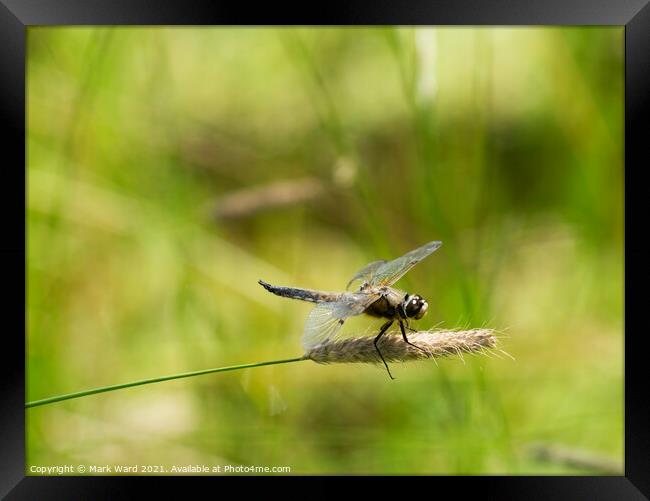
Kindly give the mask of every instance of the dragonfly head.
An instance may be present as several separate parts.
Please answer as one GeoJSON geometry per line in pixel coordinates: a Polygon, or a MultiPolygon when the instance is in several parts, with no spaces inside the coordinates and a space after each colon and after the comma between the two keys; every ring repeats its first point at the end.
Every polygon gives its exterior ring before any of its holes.
{"type": "Polygon", "coordinates": [[[407,318],[412,318],[417,320],[422,318],[426,313],[428,308],[428,304],[425,299],[418,295],[411,295],[413,296],[407,294],[404,300],[403,307],[404,312],[407,318]]]}

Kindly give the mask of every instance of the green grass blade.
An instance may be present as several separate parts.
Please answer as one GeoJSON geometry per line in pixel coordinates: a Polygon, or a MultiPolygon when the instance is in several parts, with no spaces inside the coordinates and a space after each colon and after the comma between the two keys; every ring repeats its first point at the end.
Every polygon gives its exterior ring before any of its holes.
{"type": "Polygon", "coordinates": [[[307,360],[301,356],[296,358],[230,366],[176,374],[140,380],[114,385],[102,387],[61,395],[51,397],[39,400],[32,401],[25,404],[26,408],[39,406],[100,393],[118,390],[136,386],[202,375],[213,373],[230,371],[249,368],[295,362],[307,360]]]}

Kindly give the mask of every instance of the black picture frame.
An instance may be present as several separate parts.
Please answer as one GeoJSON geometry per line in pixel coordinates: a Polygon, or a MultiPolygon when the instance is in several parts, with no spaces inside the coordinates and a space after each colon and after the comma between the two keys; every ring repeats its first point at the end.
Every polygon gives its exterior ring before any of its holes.
{"type": "MultiPolygon", "coordinates": [[[[135,483],[142,485],[141,479],[122,477],[26,477],[24,473],[25,455],[25,302],[26,298],[25,163],[25,88],[26,28],[35,25],[262,25],[348,25],[625,25],[625,397],[625,474],[621,476],[591,477],[555,477],[545,476],[435,477],[430,485],[431,478],[417,479],[433,494],[449,491],[499,499],[647,499],[650,495],[650,405],[644,396],[644,367],[643,331],[633,328],[640,325],[644,288],[649,277],[641,228],[644,215],[641,175],[648,164],[647,132],[650,128],[649,98],[650,75],[650,0],[461,0],[393,2],[385,0],[375,2],[339,1],[313,5],[307,3],[283,6],[276,3],[260,3],[254,6],[241,2],[189,0],[0,0],[0,103],[5,177],[0,200],[3,220],[1,252],[5,294],[4,305],[5,324],[0,383],[1,402],[0,423],[0,495],[12,499],[85,499],[114,498],[130,491],[135,483]]],[[[147,483],[147,488],[169,488],[167,479],[147,483]]],[[[375,479],[377,486],[383,485],[383,479],[375,479]]],[[[232,481],[217,476],[219,482],[232,481]]]]}

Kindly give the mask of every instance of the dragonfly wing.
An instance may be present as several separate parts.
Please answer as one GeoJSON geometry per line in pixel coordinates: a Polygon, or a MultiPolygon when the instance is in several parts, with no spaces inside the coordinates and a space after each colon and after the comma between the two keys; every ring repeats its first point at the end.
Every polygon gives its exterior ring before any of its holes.
{"type": "Polygon", "coordinates": [[[443,243],[439,241],[432,241],[394,260],[388,262],[379,267],[373,274],[370,284],[374,286],[382,286],[391,285],[396,282],[415,265],[439,248],[443,243]]]}
{"type": "Polygon", "coordinates": [[[350,317],[362,314],[368,306],[379,298],[379,294],[351,293],[343,293],[338,301],[320,303],[311,310],[306,322],[302,341],[304,349],[311,349],[323,343],[331,341],[336,338],[346,319],[350,317]]]}
{"type": "Polygon", "coordinates": [[[346,287],[347,290],[352,283],[358,280],[364,280],[370,282],[374,272],[387,262],[386,260],[379,260],[370,263],[361,269],[351,278],[346,287]]]}

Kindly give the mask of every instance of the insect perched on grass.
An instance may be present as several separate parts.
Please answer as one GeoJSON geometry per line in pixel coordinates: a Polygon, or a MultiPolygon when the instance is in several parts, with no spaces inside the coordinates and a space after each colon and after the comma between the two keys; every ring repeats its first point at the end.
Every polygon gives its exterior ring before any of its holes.
{"type": "Polygon", "coordinates": [[[442,242],[434,240],[392,261],[381,260],[370,263],[363,268],[351,279],[346,288],[356,281],[362,281],[357,292],[329,292],[271,285],[261,280],[258,282],[269,291],[280,296],[318,303],[308,316],[303,335],[303,346],[309,350],[335,339],[347,318],[363,314],[386,319],[374,341],[374,345],[391,378],[394,379],[377,343],[394,322],[398,321],[404,342],[425,351],[408,340],[405,329],[411,330],[408,323],[409,319],[420,319],[427,313],[428,302],[419,295],[412,295],[390,287],[414,266],[440,247],[442,242]]]}

